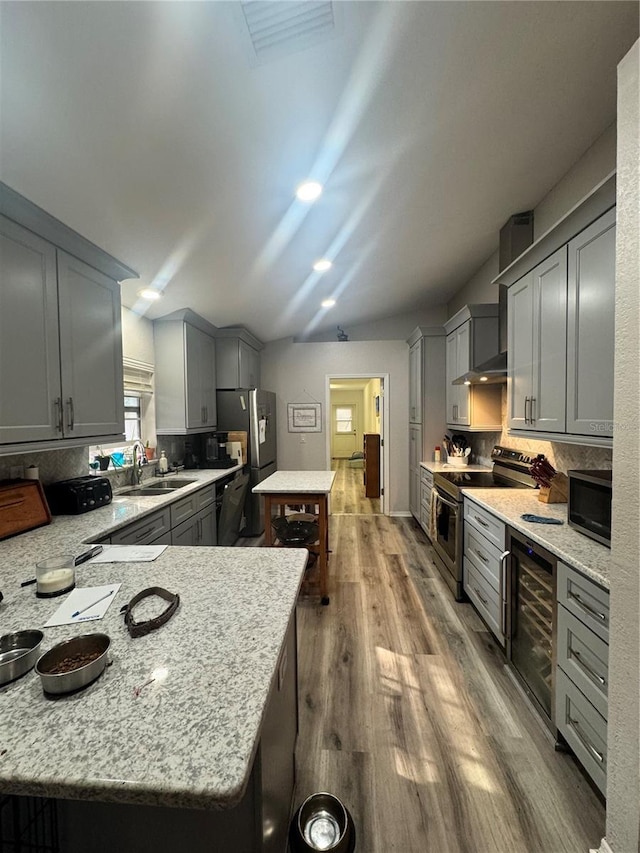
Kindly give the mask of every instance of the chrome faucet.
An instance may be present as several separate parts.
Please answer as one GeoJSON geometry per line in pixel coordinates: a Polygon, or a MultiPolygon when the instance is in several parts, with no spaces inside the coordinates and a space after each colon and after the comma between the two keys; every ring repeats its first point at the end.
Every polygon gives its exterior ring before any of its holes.
{"type": "Polygon", "coordinates": [[[145,449],[141,441],[137,439],[132,446],[132,485],[139,485],[142,480],[142,463],[144,458],[146,458],[145,449]]]}

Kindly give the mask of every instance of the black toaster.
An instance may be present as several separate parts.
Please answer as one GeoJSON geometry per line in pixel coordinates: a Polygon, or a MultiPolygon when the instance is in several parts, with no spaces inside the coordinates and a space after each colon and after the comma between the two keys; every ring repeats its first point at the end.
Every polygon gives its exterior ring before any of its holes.
{"type": "Polygon", "coordinates": [[[45,487],[45,493],[52,515],[76,515],[108,505],[112,499],[112,490],[110,481],[107,477],[82,476],[53,483],[45,487]]]}

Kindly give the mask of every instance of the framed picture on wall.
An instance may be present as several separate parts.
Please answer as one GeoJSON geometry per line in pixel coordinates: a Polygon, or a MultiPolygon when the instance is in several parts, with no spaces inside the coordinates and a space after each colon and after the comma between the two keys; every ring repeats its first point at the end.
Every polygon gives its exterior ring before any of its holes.
{"type": "Polygon", "coordinates": [[[288,432],[322,432],[321,403],[306,403],[302,404],[291,403],[287,404],[288,414],[288,432]]]}

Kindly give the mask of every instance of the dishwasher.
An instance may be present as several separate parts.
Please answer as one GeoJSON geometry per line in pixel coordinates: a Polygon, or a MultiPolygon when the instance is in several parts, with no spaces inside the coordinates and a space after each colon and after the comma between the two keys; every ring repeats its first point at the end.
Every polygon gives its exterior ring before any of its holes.
{"type": "Polygon", "coordinates": [[[239,473],[223,478],[215,483],[216,521],[216,545],[221,546],[233,546],[238,538],[246,521],[244,513],[244,508],[249,481],[249,473],[239,473]]]}

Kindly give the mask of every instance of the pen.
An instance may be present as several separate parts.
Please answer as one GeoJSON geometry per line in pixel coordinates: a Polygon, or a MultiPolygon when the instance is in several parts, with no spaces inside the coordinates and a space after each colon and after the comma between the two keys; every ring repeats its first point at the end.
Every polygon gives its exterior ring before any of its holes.
{"type": "Polygon", "coordinates": [[[91,604],[77,611],[72,614],[71,618],[74,618],[92,608],[113,594],[114,590],[110,590],[109,592],[91,604]]]}
{"type": "Polygon", "coordinates": [[[89,551],[84,552],[77,557],[75,559],[74,565],[77,566],[87,561],[97,555],[103,551],[103,545],[97,545],[88,550],[89,551]]]}

